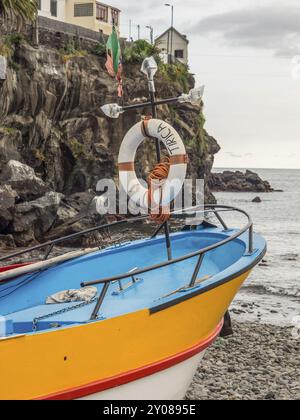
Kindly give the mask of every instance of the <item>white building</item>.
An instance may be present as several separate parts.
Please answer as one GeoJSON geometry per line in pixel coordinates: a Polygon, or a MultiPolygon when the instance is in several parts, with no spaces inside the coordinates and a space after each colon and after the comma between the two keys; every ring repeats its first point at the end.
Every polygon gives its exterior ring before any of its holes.
{"type": "Polygon", "coordinates": [[[39,15],[42,16],[62,21],[66,21],[66,2],[69,0],[38,0],[38,3],[39,15]]]}
{"type": "Polygon", "coordinates": [[[113,6],[108,5],[96,0],[38,0],[39,15],[45,17],[76,25],[99,32],[100,31],[107,35],[111,34],[113,21],[118,30],[120,26],[120,10],[113,6]]]}
{"type": "Polygon", "coordinates": [[[162,51],[163,56],[165,56],[167,61],[169,55],[169,62],[172,61],[177,60],[181,62],[186,65],[188,65],[188,46],[189,42],[186,36],[182,34],[173,27],[166,30],[163,34],[156,38],[156,43],[162,51]]]}

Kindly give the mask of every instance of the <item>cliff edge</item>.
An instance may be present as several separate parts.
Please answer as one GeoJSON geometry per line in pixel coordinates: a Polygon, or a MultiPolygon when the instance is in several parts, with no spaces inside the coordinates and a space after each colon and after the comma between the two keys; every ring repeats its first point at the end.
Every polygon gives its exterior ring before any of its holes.
{"type": "MultiPolygon", "coordinates": [[[[103,178],[117,178],[116,159],[122,139],[131,126],[147,111],[126,113],[118,120],[108,120],[99,108],[106,103],[116,102],[116,83],[107,73],[103,56],[84,51],[70,51],[47,45],[33,46],[20,36],[15,38],[11,36],[9,56],[6,61],[5,75],[0,81],[0,245],[12,247],[43,241],[59,226],[64,226],[63,233],[71,233],[101,221],[99,214],[87,215],[88,205],[94,196],[97,181],[103,178]]],[[[213,164],[214,154],[220,150],[216,140],[205,131],[202,107],[188,105],[159,107],[159,117],[173,124],[185,141],[191,162],[189,175],[195,178],[209,177],[213,164]]],[[[140,70],[140,63],[128,62],[124,67],[124,103],[147,98],[147,82],[140,70]]],[[[157,76],[157,90],[160,97],[176,96],[194,85],[194,80],[190,75],[187,80],[179,80],[161,71],[157,76]]],[[[139,154],[138,167],[141,174],[145,175],[154,163],[153,144],[148,144],[139,154]]],[[[206,200],[213,203],[214,197],[206,186],[206,200]]]]}

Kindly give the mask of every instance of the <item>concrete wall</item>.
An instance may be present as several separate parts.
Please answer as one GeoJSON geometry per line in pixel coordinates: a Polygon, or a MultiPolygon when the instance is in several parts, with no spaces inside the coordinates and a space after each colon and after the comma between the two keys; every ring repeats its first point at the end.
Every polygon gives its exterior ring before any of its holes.
{"type": "Polygon", "coordinates": [[[58,21],[54,21],[51,19],[40,16],[39,19],[39,40],[41,44],[57,48],[61,48],[69,41],[75,39],[80,41],[82,48],[88,50],[94,47],[97,43],[101,42],[106,43],[107,37],[98,32],[79,26],[63,22],[58,21]]]}

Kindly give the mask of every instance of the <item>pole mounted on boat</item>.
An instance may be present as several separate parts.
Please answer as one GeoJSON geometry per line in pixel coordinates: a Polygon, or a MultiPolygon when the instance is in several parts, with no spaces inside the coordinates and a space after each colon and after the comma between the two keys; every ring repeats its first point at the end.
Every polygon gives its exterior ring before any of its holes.
{"type": "MultiPolygon", "coordinates": [[[[154,77],[158,70],[158,66],[154,57],[149,57],[144,60],[140,71],[145,74],[148,80],[148,87],[150,99],[150,102],[140,103],[125,106],[121,106],[116,103],[105,105],[101,108],[105,115],[111,118],[119,118],[120,115],[127,111],[141,109],[149,106],[151,109],[152,117],[157,119],[157,106],[165,104],[188,103],[195,105],[200,105],[201,103],[204,91],[204,86],[197,88],[191,89],[188,94],[183,94],[177,97],[156,101],[155,95],[156,91],[154,77]]],[[[168,260],[172,260],[172,256],[170,236],[169,225],[166,221],[162,227],[165,231],[168,260]]],[[[161,163],[161,154],[160,141],[156,139],[156,154],[158,163],[161,163]]]]}
{"type": "MultiPolygon", "coordinates": [[[[155,118],[157,117],[157,111],[155,101],[155,94],[156,90],[155,86],[154,77],[158,69],[158,67],[154,57],[150,57],[145,59],[142,64],[141,70],[146,76],[148,80],[148,85],[150,97],[152,114],[152,117],[155,118]]],[[[168,222],[165,222],[164,226],[166,243],[167,252],[168,260],[172,260],[172,255],[170,235],[170,231],[168,222]]],[[[161,152],[160,141],[156,138],[156,150],[157,160],[159,164],[161,161],[161,152]]]]}

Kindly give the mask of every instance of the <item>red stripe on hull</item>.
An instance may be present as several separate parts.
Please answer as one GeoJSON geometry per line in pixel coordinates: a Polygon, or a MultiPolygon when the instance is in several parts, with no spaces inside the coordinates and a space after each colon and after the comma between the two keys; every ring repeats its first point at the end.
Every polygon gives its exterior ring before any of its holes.
{"type": "Polygon", "coordinates": [[[8,266],[0,267],[0,273],[5,272],[18,268],[27,266],[31,264],[32,263],[24,263],[20,264],[16,264],[8,266]]]}
{"type": "Polygon", "coordinates": [[[92,383],[53,394],[43,397],[38,398],[35,400],[72,400],[95,394],[105,390],[123,385],[136,380],[141,379],[169,368],[186,360],[200,353],[210,346],[216,339],[218,337],[223,326],[223,319],[214,332],[204,341],[184,351],[161,361],[116,376],[92,383]]]}

